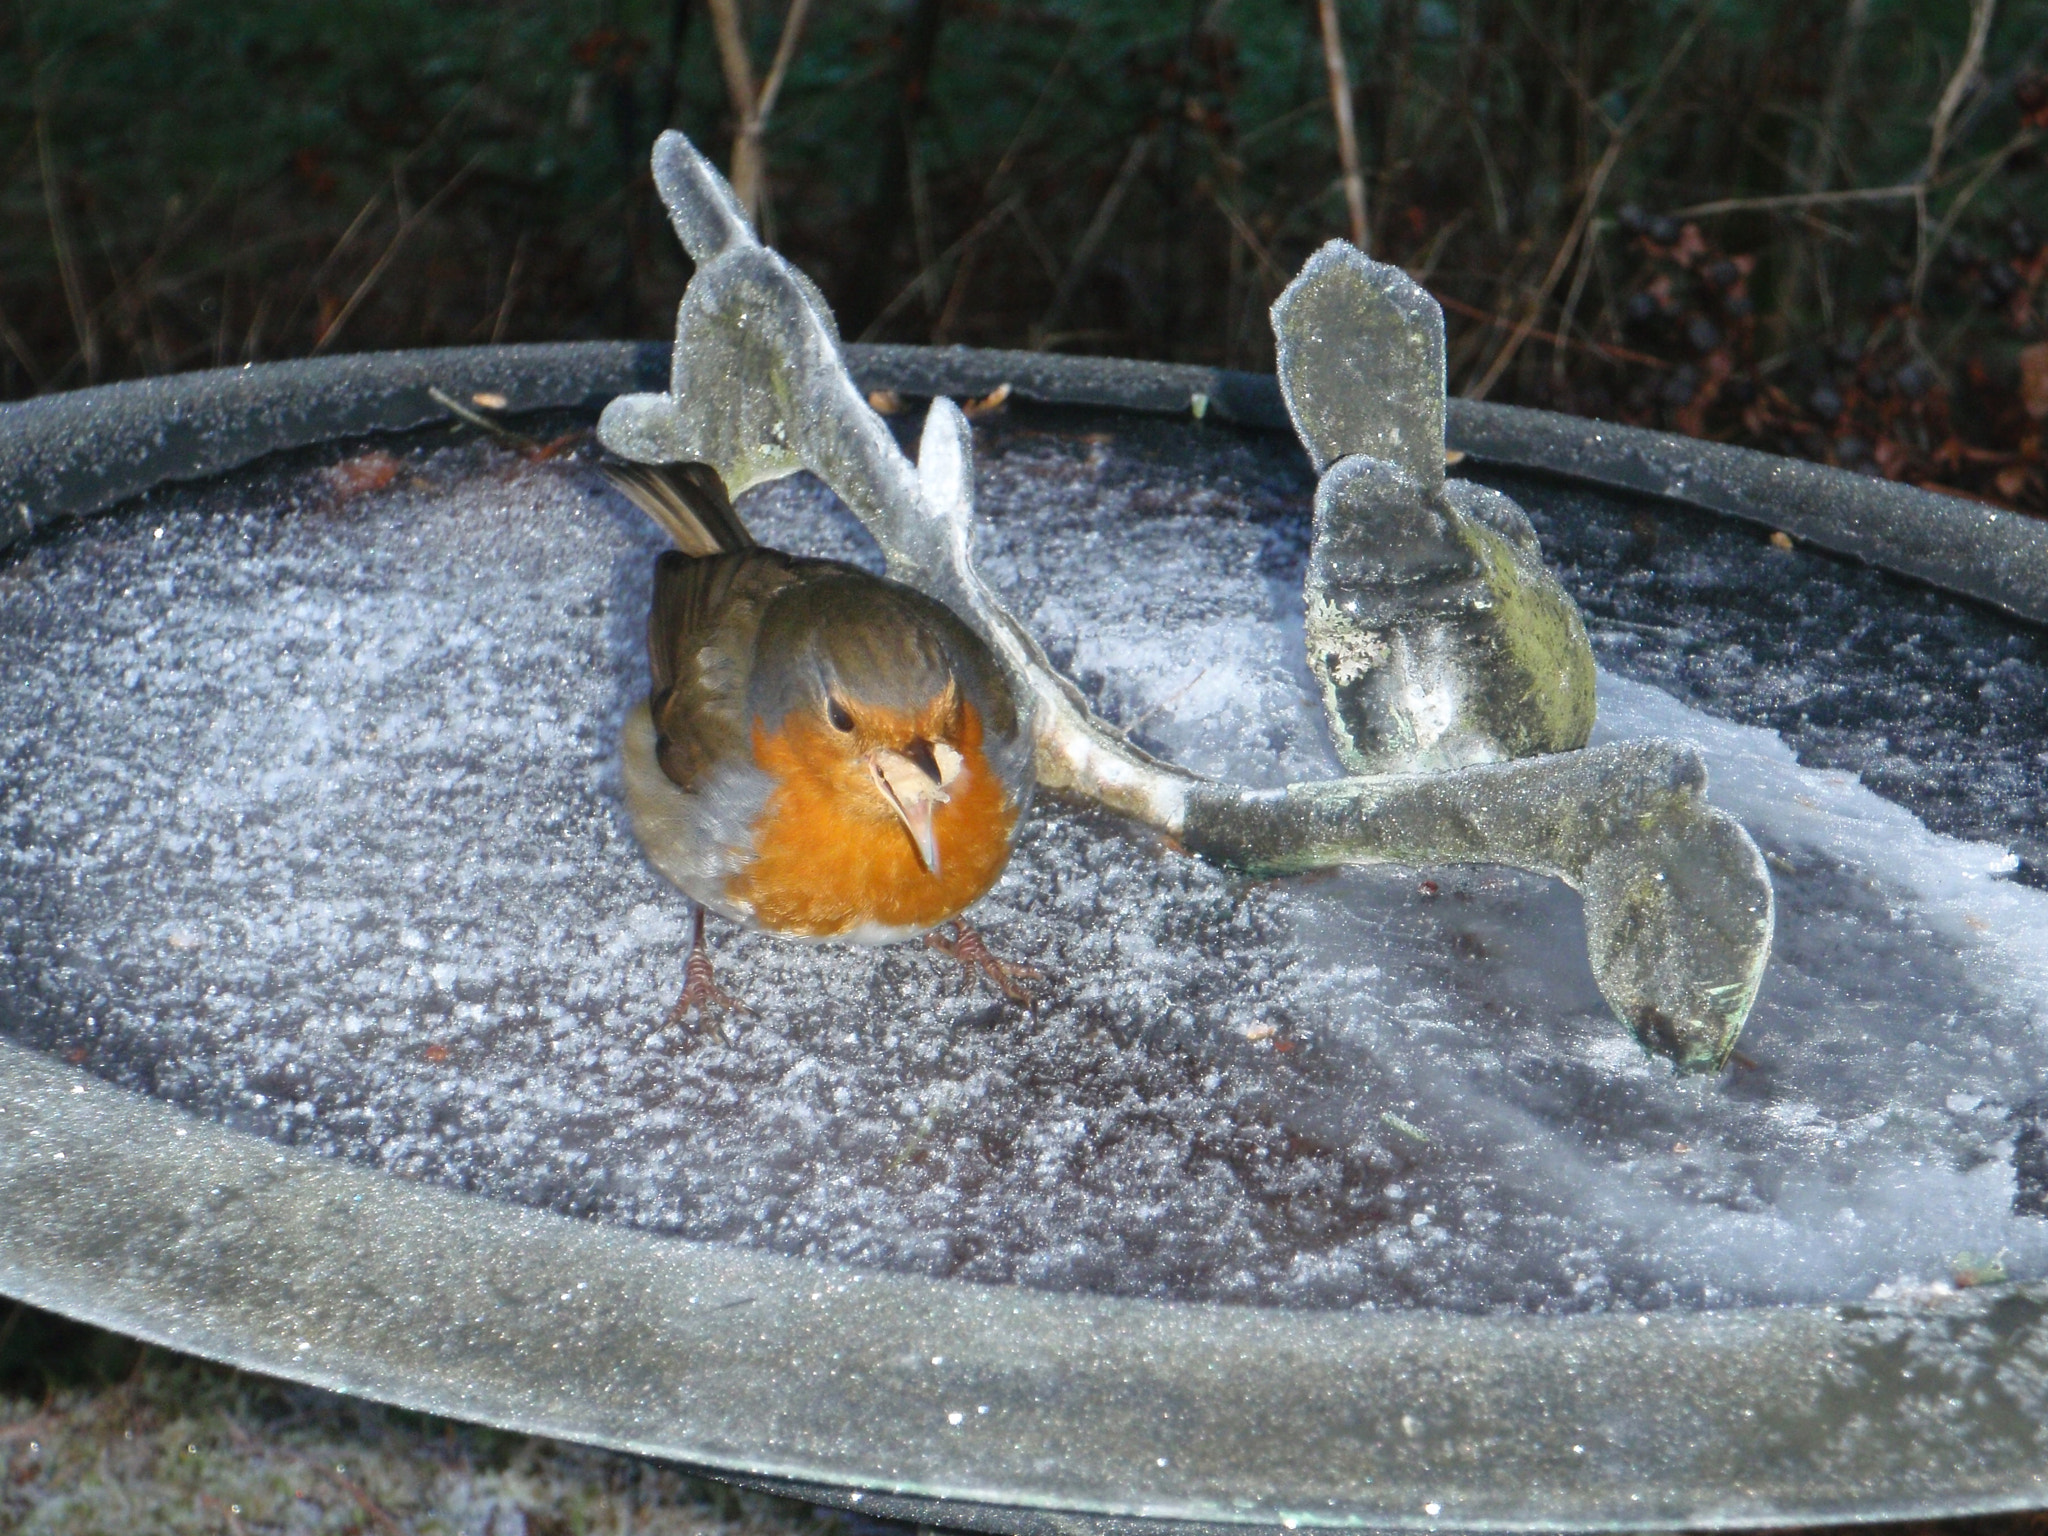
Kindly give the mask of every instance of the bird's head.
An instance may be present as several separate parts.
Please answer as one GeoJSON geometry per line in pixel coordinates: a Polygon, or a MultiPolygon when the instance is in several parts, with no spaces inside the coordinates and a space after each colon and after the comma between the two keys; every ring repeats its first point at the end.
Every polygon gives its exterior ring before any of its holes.
{"type": "Polygon", "coordinates": [[[948,804],[966,768],[967,757],[956,743],[964,738],[968,709],[953,686],[929,701],[925,709],[912,717],[892,708],[862,701],[850,687],[826,697],[826,721],[846,759],[856,766],[879,805],[903,824],[925,869],[935,876],[940,872],[940,855],[933,821],[939,806],[948,804]]]}
{"type": "Polygon", "coordinates": [[[863,820],[900,823],[926,872],[938,877],[942,862],[936,819],[981,765],[984,722],[962,685],[951,633],[924,606],[892,591],[878,594],[873,582],[843,594],[824,582],[807,592],[804,632],[779,645],[775,613],[764,623],[763,651],[780,649],[789,661],[774,685],[780,723],[777,734],[797,747],[803,768],[845,813],[863,820]]]}

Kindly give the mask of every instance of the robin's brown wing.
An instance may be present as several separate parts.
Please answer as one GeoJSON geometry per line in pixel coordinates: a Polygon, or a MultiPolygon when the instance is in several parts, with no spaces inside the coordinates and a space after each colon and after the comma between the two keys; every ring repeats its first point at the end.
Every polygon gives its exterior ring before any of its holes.
{"type": "Polygon", "coordinates": [[[653,689],[650,702],[656,734],[657,757],[666,776],[686,790],[698,789],[706,773],[719,763],[751,759],[746,700],[762,610],[774,595],[796,578],[791,557],[757,547],[702,559],[671,550],[657,557],[648,636],[653,689]]]}

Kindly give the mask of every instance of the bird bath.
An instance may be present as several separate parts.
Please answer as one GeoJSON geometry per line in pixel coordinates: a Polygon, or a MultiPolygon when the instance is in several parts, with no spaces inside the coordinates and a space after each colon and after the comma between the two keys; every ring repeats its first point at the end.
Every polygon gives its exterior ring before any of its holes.
{"type": "MultiPolygon", "coordinates": [[[[1128,1521],[1474,1529],[1760,1525],[2038,1506],[2048,1409],[2048,538],[2022,519],[1805,465],[1525,411],[1453,405],[1450,444],[1529,511],[1600,658],[1598,744],[1654,736],[1690,743],[1773,870],[1777,942],[1738,1056],[1724,1074],[1680,1077],[1614,1020],[1594,985],[1577,898],[1552,880],[1489,866],[1389,867],[1262,881],[1217,870],[1093,808],[1049,796],[978,922],[993,942],[1056,978],[1035,1015],[997,1006],[924,951],[845,951],[714,932],[723,981],[760,1010],[717,1031],[663,1028],[687,942],[684,904],[643,865],[617,804],[616,723],[646,686],[640,646],[655,533],[574,448],[541,462],[442,424],[427,385],[587,426],[606,398],[662,379],[666,349],[584,346],[336,359],[110,387],[0,411],[0,489],[21,523],[0,579],[0,1292],[196,1353],[432,1411],[636,1450],[883,1513],[1019,1532],[1128,1521]]],[[[1201,370],[954,351],[848,348],[858,383],[911,396],[1016,393],[976,427],[981,572],[1104,718],[1162,757],[1255,787],[1338,773],[1303,652],[1300,592],[1314,479],[1268,381],[1201,370]]],[[[876,547],[825,488],[803,476],[749,492],[740,509],[767,543],[873,563],[876,547]]]]}

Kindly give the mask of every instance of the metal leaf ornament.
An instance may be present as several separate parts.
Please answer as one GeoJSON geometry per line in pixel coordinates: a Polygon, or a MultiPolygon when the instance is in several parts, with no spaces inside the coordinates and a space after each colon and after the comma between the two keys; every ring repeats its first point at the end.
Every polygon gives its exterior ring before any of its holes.
{"type": "Polygon", "coordinates": [[[1693,748],[1659,740],[1584,748],[1593,717],[1591,653],[1575,608],[1540,560],[1528,521],[1507,497],[1444,479],[1442,313],[1406,276],[1335,243],[1314,256],[1274,309],[1283,390],[1321,479],[1307,591],[1311,656],[1341,755],[1360,776],[1262,791],[1207,780],[1142,753],[1097,719],[974,569],[972,429],[952,401],[933,400],[914,465],[850,380],[830,313],[814,284],[756,239],[725,180],[681,133],[656,142],[654,174],[678,235],[698,266],[680,304],[670,390],[614,399],[598,428],[610,451],[641,463],[710,462],[733,490],[808,469],[839,495],[885,550],[890,574],[948,605],[990,642],[1033,711],[1037,779],[1154,827],[1208,860],[1269,874],[1361,863],[1497,863],[1558,877],[1583,893],[1591,971],[1610,1006],[1649,1045],[1688,1069],[1719,1067],[1739,1037],[1769,953],[1774,903],[1765,864],[1747,833],[1705,799],[1705,769],[1693,748]]]}

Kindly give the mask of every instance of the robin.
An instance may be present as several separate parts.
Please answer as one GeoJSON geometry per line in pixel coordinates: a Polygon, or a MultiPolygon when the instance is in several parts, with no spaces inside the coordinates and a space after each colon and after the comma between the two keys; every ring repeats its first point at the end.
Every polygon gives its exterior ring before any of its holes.
{"type": "Polygon", "coordinates": [[[984,642],[946,608],[906,586],[837,561],[796,557],[757,545],[735,512],[722,479],[709,465],[609,465],[613,481],[668,532],[677,546],[656,558],[648,639],[653,691],[627,718],[622,743],[627,804],[635,834],[653,865],[693,900],[693,934],[684,992],[668,1019],[741,1005],[717,986],[705,942],[705,910],[754,928],[805,939],[886,945],[916,937],[986,977],[1013,1002],[1030,1002],[1021,981],[1039,973],[998,960],[959,915],[994,884],[1009,860],[1033,790],[1033,745],[1007,676],[984,642]],[[951,939],[931,931],[951,921],[951,939]]]}

